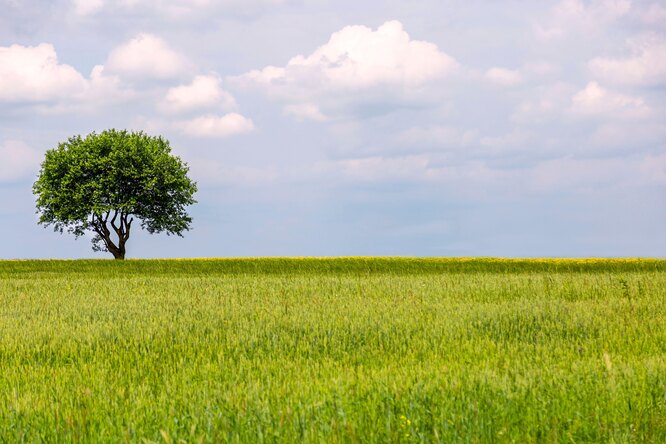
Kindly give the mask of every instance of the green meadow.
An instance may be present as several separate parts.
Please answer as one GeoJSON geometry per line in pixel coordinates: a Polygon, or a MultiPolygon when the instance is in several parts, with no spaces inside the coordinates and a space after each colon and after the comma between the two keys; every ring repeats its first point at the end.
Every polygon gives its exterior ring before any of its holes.
{"type": "Polygon", "coordinates": [[[289,442],[436,442],[492,443],[515,442],[666,442],[666,260],[545,260],[362,258],[312,259],[275,259],[19,261],[0,261],[0,442],[232,442],[236,443],[289,442]]]}

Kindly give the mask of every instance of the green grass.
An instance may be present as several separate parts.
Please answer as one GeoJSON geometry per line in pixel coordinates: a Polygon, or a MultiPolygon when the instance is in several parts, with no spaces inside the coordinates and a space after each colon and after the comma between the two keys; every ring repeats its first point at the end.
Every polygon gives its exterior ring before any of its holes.
{"type": "Polygon", "coordinates": [[[330,259],[273,259],[84,261],[0,261],[0,442],[143,442],[593,442],[666,442],[666,260],[541,260],[352,258],[330,259]]]}

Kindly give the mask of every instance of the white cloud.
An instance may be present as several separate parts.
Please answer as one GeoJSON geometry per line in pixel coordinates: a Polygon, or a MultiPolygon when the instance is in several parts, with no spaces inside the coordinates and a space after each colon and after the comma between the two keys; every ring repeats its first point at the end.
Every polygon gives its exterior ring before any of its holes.
{"type": "Polygon", "coordinates": [[[161,111],[168,113],[181,113],[204,109],[219,108],[225,111],[229,111],[236,108],[236,104],[235,100],[231,94],[221,88],[221,81],[219,77],[215,75],[197,75],[190,84],[180,86],[171,88],[167,91],[166,96],[158,106],[161,111]]]}
{"type": "Polygon", "coordinates": [[[81,94],[87,87],[86,79],[75,69],[71,66],[59,63],[57,57],[55,49],[51,44],[43,43],[35,47],[16,45],[5,47],[0,47],[0,101],[20,102],[25,101],[31,102],[46,101],[81,94]]]}
{"type": "Polygon", "coordinates": [[[666,85],[666,39],[659,36],[652,35],[628,41],[632,54],[625,58],[608,58],[598,57],[589,62],[589,69],[596,77],[615,83],[643,86],[666,85]]]}
{"type": "Polygon", "coordinates": [[[518,85],[523,82],[523,77],[519,70],[512,70],[504,68],[498,67],[494,67],[485,72],[485,78],[492,83],[503,86],[514,86],[518,85]]]}
{"type": "Polygon", "coordinates": [[[197,137],[207,137],[222,138],[234,135],[247,133],[253,131],[255,127],[251,119],[245,117],[237,113],[229,113],[223,116],[211,115],[207,115],[180,122],[176,125],[186,135],[197,137]]]}
{"type": "Polygon", "coordinates": [[[299,55],[294,57],[283,67],[268,66],[261,70],[255,70],[230,80],[242,85],[259,88],[267,94],[292,106],[287,112],[319,120],[330,114],[354,112],[355,108],[376,104],[376,108],[390,108],[432,100],[428,86],[454,70],[458,65],[454,59],[440,51],[435,44],[411,39],[398,21],[389,21],[380,26],[376,31],[364,26],[348,26],[332,34],[328,42],[307,56],[299,55]]]}
{"type": "Polygon", "coordinates": [[[593,81],[588,83],[584,89],[578,92],[572,97],[571,106],[571,110],[575,113],[586,115],[617,116],[618,117],[642,117],[647,115],[651,111],[645,103],[643,99],[609,91],[601,87],[598,83],[593,81]]]}
{"type": "Polygon", "coordinates": [[[93,105],[98,108],[101,104],[124,100],[133,96],[134,92],[123,85],[118,77],[107,74],[103,66],[98,65],[93,68],[89,77],[85,77],[70,65],[60,63],[53,45],[44,43],[34,47],[17,45],[6,47],[0,47],[0,101],[34,104],[37,111],[50,114],[79,110],[83,107],[93,105]]]}
{"type": "Polygon", "coordinates": [[[581,0],[561,0],[548,12],[547,19],[533,24],[533,30],[536,36],[543,40],[552,40],[564,37],[573,30],[585,33],[594,33],[627,14],[631,7],[631,0],[592,0],[588,2],[581,0]]]}
{"type": "Polygon", "coordinates": [[[165,41],[153,34],[142,33],[116,48],[109,55],[105,67],[109,72],[131,78],[146,78],[165,79],[178,77],[188,72],[191,68],[190,64],[185,57],[171,49],[165,41]]]}
{"type": "Polygon", "coordinates": [[[122,83],[119,77],[114,75],[108,75],[105,70],[105,67],[101,65],[95,65],[91,71],[89,82],[89,99],[95,100],[98,105],[101,102],[117,101],[127,99],[134,96],[135,92],[122,83]]]}
{"type": "Polygon", "coordinates": [[[300,104],[285,105],[284,110],[285,114],[291,115],[301,120],[310,120],[314,121],[321,122],[328,120],[326,116],[322,113],[316,105],[309,103],[304,103],[300,104]]]}
{"type": "Polygon", "coordinates": [[[24,143],[19,141],[5,141],[0,147],[0,182],[10,182],[26,178],[32,175],[36,176],[41,160],[41,154],[24,143]]]}
{"type": "Polygon", "coordinates": [[[512,69],[496,66],[489,69],[483,74],[483,78],[488,82],[496,85],[509,88],[523,85],[529,81],[537,81],[543,84],[544,78],[550,77],[554,79],[560,72],[561,68],[557,64],[543,60],[535,60],[523,63],[520,68],[512,69]]]}

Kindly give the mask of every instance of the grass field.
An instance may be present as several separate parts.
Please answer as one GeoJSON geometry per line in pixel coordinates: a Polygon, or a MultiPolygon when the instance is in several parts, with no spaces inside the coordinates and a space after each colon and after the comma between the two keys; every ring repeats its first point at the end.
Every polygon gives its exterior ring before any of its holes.
{"type": "Polygon", "coordinates": [[[122,261],[0,261],[0,442],[399,442],[666,442],[666,260],[543,260],[341,258],[337,259],[140,260],[122,261]]]}

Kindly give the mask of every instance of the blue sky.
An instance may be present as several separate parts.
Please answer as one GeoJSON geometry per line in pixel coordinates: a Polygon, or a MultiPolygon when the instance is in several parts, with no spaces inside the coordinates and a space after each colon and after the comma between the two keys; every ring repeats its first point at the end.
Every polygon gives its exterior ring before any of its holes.
{"type": "Polygon", "coordinates": [[[128,244],[128,257],[185,257],[291,255],[538,256],[666,256],[666,2],[650,0],[470,1],[428,0],[401,1],[295,0],[0,0],[0,225],[5,236],[0,245],[1,258],[51,258],[108,257],[91,251],[89,240],[60,235],[37,225],[31,188],[44,152],[70,136],[113,127],[141,130],[166,136],[199,185],[198,204],[192,207],[193,229],[182,238],[134,233],[128,244]]]}

